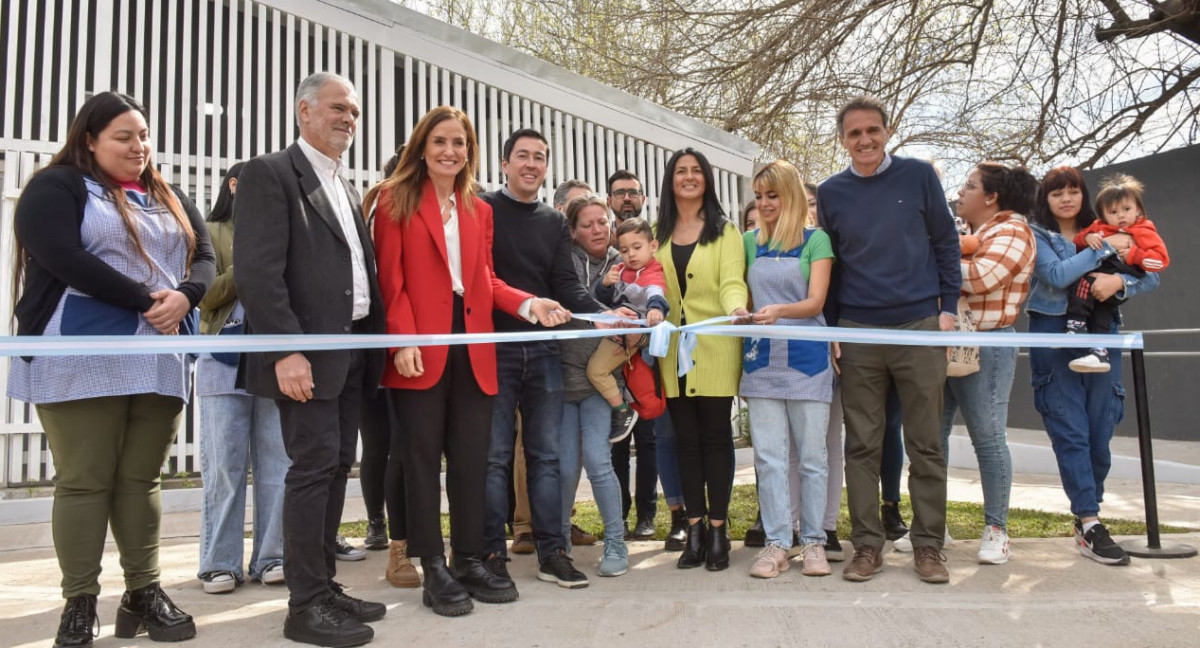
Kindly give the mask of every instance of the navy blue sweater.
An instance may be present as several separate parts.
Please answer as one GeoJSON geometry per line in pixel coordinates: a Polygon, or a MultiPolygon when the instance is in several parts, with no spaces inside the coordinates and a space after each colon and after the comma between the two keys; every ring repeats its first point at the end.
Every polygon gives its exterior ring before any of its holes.
{"type": "Polygon", "coordinates": [[[847,169],[827,179],[818,188],[819,219],[831,238],[837,262],[826,309],[827,322],[835,326],[839,317],[865,324],[890,326],[947,312],[955,314],[961,283],[959,239],[943,191],[932,165],[921,160],[893,157],[889,167],[877,175],[861,178],[847,169]]]}

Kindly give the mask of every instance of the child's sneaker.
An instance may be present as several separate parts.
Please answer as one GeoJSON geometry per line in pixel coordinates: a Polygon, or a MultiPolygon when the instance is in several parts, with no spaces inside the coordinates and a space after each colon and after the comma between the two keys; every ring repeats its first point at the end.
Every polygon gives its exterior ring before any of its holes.
{"type": "Polygon", "coordinates": [[[1079,546],[1081,555],[1106,565],[1128,565],[1130,561],[1129,557],[1121,547],[1113,541],[1106,527],[1101,523],[1097,523],[1085,532],[1083,532],[1079,546]]]}
{"type": "Polygon", "coordinates": [[[627,405],[622,405],[612,409],[611,420],[611,426],[608,440],[610,443],[615,444],[622,441],[629,436],[638,418],[637,412],[627,405]]]}
{"type": "Polygon", "coordinates": [[[1073,360],[1069,364],[1069,368],[1073,371],[1080,373],[1104,373],[1110,371],[1109,357],[1106,349],[1101,348],[1092,349],[1089,354],[1073,360]]]}

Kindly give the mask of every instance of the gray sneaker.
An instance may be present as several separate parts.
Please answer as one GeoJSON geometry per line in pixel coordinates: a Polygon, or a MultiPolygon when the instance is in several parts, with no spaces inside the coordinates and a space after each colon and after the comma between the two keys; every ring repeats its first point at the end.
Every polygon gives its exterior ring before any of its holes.
{"type": "Polygon", "coordinates": [[[604,553],[597,573],[602,577],[613,577],[625,574],[628,570],[628,552],[627,547],[623,541],[613,541],[605,540],[605,546],[604,553]]]}
{"type": "Polygon", "coordinates": [[[335,556],[337,560],[348,561],[359,561],[366,559],[366,552],[348,543],[343,536],[339,535],[336,538],[336,545],[335,556]]]}

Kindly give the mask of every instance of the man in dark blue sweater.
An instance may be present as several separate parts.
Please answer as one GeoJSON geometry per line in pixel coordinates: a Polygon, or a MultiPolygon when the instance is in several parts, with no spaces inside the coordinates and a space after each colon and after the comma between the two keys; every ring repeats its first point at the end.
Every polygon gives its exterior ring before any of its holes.
{"type": "MultiPolygon", "coordinates": [[[[885,107],[873,97],[859,97],[838,111],[839,141],[851,156],[851,166],[823,182],[818,189],[819,218],[832,240],[838,262],[826,306],[829,325],[860,328],[946,331],[952,328],[961,282],[958,238],[942,187],[930,163],[888,155],[886,148],[889,137],[885,107]]],[[[846,344],[841,348],[842,395],[846,433],[846,481],[855,555],[842,572],[845,580],[866,581],[881,569],[884,531],[879,515],[880,462],[885,428],[885,404],[889,387],[894,383],[902,401],[904,439],[910,460],[909,487],[914,515],[910,533],[914,552],[914,566],[922,581],[945,584],[949,579],[941,550],[945,531],[946,469],[939,436],[946,368],[946,348],[873,344],[846,344]]]]}
{"type": "MultiPolygon", "coordinates": [[[[588,585],[586,576],[574,568],[568,555],[561,526],[562,508],[558,461],[558,437],[563,415],[563,376],[557,341],[536,341],[497,344],[498,393],[495,398],[488,463],[485,527],[485,551],[490,554],[484,565],[498,575],[507,579],[505,529],[509,508],[508,487],[516,434],[515,415],[520,410],[533,535],[540,564],[538,578],[572,589],[588,585]]],[[[579,282],[572,262],[570,233],[564,216],[539,199],[539,191],[546,176],[549,151],[545,138],[535,130],[525,129],[514,132],[503,145],[501,165],[508,181],[503,189],[480,196],[493,208],[493,264],[497,276],[511,286],[538,295],[550,296],[572,312],[595,312],[601,309],[579,282]]],[[[535,325],[496,310],[494,320],[496,331],[531,331],[535,325]]]]}

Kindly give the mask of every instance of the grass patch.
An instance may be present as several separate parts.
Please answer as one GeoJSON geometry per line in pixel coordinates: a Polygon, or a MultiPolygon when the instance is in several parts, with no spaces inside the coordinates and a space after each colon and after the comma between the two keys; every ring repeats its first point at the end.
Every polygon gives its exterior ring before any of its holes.
{"type": "MultiPolygon", "coordinates": [[[[1042,538],[1071,537],[1073,533],[1073,517],[1068,514],[1051,513],[1021,508],[1011,508],[1009,512],[1008,531],[1012,538],[1042,538]]],[[[744,484],[734,486],[730,509],[729,530],[731,539],[742,540],[747,529],[753,525],[757,509],[757,495],[754,485],[744,484]]],[[[947,502],[947,524],[954,539],[978,539],[982,531],[983,521],[983,504],[961,502],[947,502]]],[[[574,522],[589,532],[601,537],[603,530],[603,523],[593,501],[584,501],[577,504],[574,522]]],[[[1144,522],[1104,517],[1105,525],[1113,535],[1146,535],[1146,526],[1144,522]]],[[[670,514],[664,499],[660,497],[656,522],[656,539],[663,540],[670,527],[670,514]]],[[[838,524],[839,538],[849,539],[850,525],[844,489],[838,524]]],[[[366,521],[343,523],[340,528],[343,535],[353,537],[364,537],[366,532],[366,521]]],[[[900,505],[904,519],[911,520],[911,504],[906,495],[900,505]]],[[[1192,529],[1162,525],[1159,530],[1164,533],[1187,533],[1192,529]]],[[[449,535],[448,515],[442,514],[442,530],[444,537],[449,535]]],[[[631,510],[631,517],[627,522],[631,528],[636,522],[636,512],[631,510]]]]}

